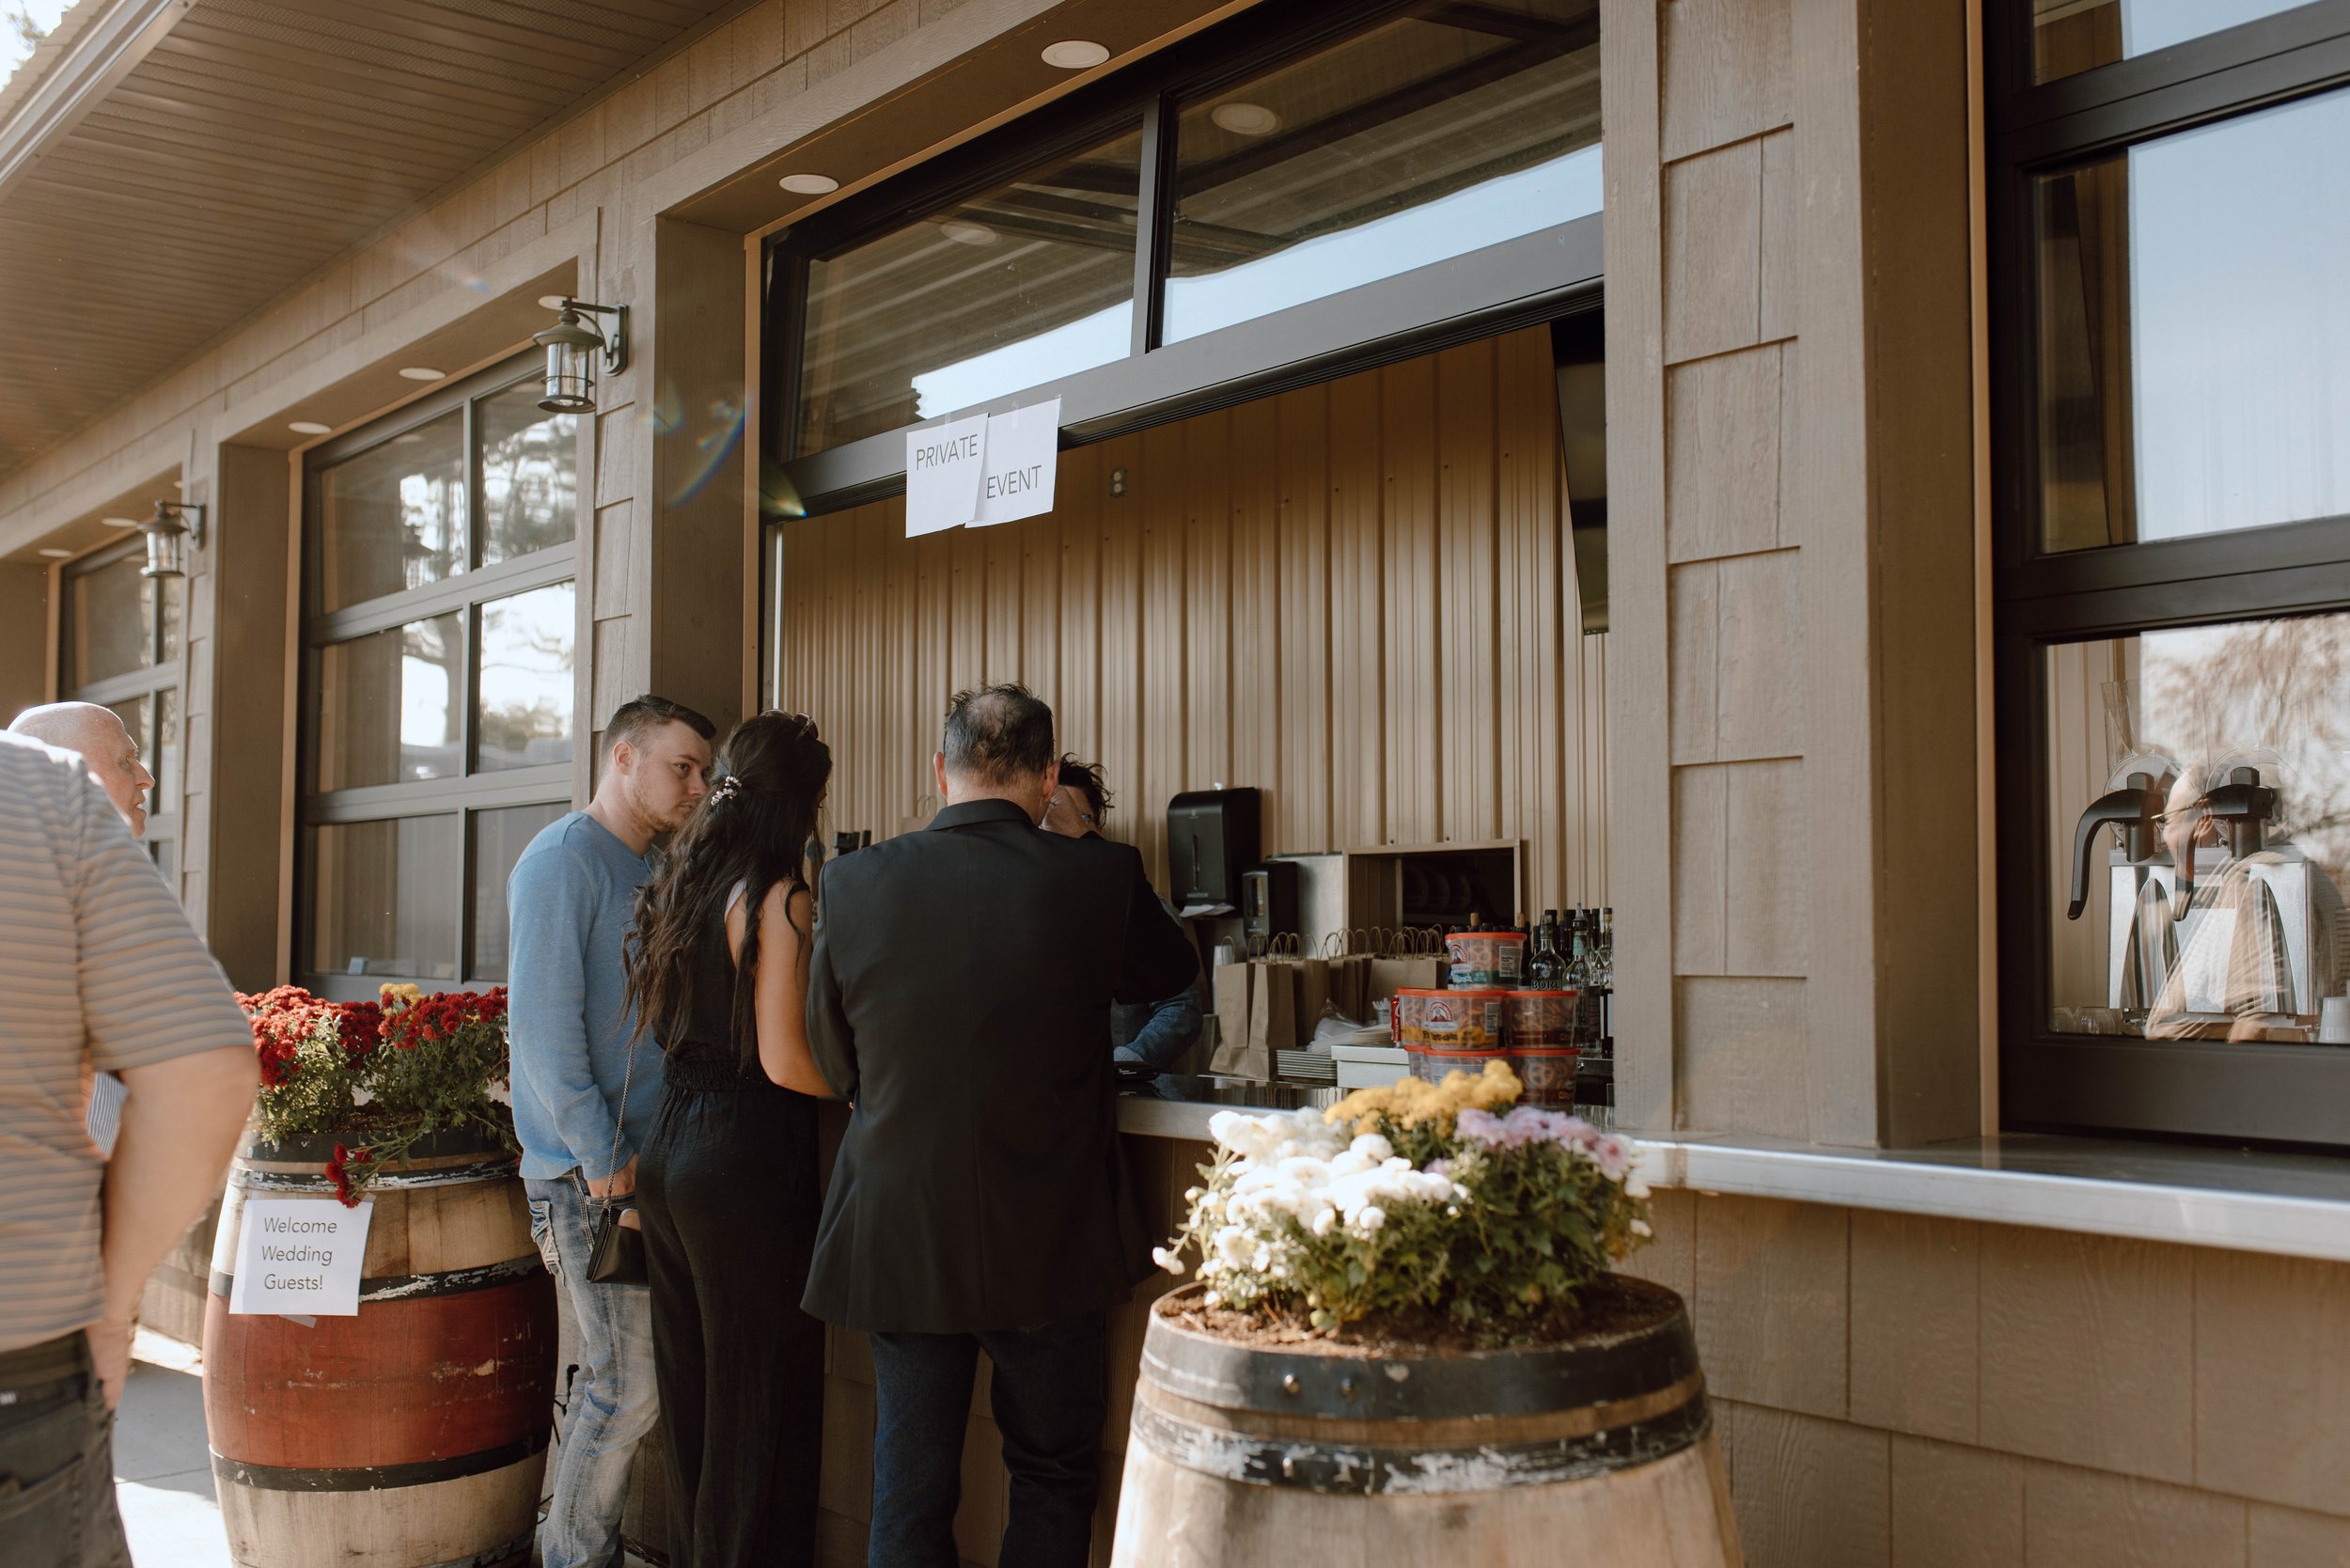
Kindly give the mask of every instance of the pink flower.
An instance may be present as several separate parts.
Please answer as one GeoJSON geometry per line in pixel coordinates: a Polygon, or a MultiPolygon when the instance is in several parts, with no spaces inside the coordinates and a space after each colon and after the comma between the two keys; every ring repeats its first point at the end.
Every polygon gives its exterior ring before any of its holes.
{"type": "Polygon", "coordinates": [[[1633,1155],[1632,1146],[1628,1140],[1616,1134],[1609,1133],[1599,1136],[1590,1151],[1591,1157],[1608,1180],[1622,1182],[1630,1171],[1633,1155]]]}

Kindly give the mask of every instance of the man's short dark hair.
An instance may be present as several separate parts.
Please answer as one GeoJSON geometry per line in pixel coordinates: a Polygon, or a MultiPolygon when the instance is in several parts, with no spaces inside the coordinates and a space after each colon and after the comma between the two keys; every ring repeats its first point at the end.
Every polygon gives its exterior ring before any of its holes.
{"type": "Polygon", "coordinates": [[[714,739],[715,727],[713,721],[698,712],[675,701],[651,694],[645,694],[621,705],[612,715],[605,729],[606,750],[624,742],[640,748],[650,735],[670,722],[684,723],[706,742],[714,739]]]}
{"type": "Polygon", "coordinates": [[[1041,775],[1055,762],[1053,716],[1049,706],[1019,683],[988,685],[954,694],[946,718],[941,747],[948,772],[994,786],[1041,775]]]}
{"type": "Polygon", "coordinates": [[[1080,793],[1087,801],[1094,828],[1101,829],[1111,804],[1112,796],[1106,785],[1102,763],[1080,761],[1073,753],[1061,756],[1058,778],[1059,785],[1080,793]]]}

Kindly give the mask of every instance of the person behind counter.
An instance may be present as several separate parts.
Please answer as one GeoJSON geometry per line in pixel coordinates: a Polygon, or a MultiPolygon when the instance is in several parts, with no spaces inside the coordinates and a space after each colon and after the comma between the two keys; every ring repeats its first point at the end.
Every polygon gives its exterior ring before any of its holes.
{"type": "MultiPolygon", "coordinates": [[[[1114,1004],[1111,1012],[1111,1037],[1114,1059],[1121,1066],[1145,1067],[1158,1073],[1174,1072],[1199,1037],[1203,1018],[1194,984],[1187,984],[1175,995],[1152,1003],[1114,1004]]],[[[1100,835],[1112,803],[1101,764],[1079,761],[1072,753],[1062,755],[1058,784],[1047,805],[1042,824],[1046,830],[1075,838],[1100,835]]],[[[1163,898],[1159,901],[1170,918],[1177,918],[1175,908],[1163,898]]]]}
{"type": "Polygon", "coordinates": [[[664,1100],[640,1158],[637,1190],[650,1283],[653,1359],[667,1442],[671,1560],[685,1568],[763,1568],[813,1562],[822,1419],[823,1327],[797,1308],[807,1281],[819,1203],[816,1098],[828,1094],[806,1039],[806,1003],[813,911],[803,857],[832,768],[831,753],[807,718],[769,711],[741,723],[723,745],[709,795],[637,899],[627,985],[640,1032],[657,1037],[666,1061],[664,1100]]]}
{"type": "Polygon", "coordinates": [[[808,996],[809,1040],[827,1082],[854,1106],[834,1168],[805,1304],[818,1318],[870,1333],[876,1385],[875,1458],[869,1561],[875,1568],[952,1568],[962,1450],[978,1352],[987,1351],[1010,1491],[1000,1560],[1026,1568],[1081,1568],[1087,1561],[1107,1398],[1104,1311],[1149,1273],[1148,1236],[1117,1161],[1114,1069],[1102,1045],[1112,1002],[1168,997],[1197,974],[1197,954],[1152,894],[1136,850],[1095,836],[1074,839],[1036,831],[1058,778],[1051,710],[1015,684],[964,692],[954,698],[933,768],[944,807],[928,827],[838,859],[828,868],[808,996]]]}

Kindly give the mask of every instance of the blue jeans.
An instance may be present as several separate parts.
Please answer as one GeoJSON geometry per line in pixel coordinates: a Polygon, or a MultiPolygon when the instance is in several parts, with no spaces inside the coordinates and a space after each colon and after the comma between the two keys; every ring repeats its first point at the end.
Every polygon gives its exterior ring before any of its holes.
{"type": "Polygon", "coordinates": [[[588,1205],[574,1180],[525,1179],[533,1239],[570,1301],[578,1326],[580,1365],[571,1387],[553,1477],[552,1502],[540,1542],[545,1568],[604,1568],[620,1560],[619,1531],[634,1449],[657,1419],[658,1406],[652,1361],[650,1293],[647,1285],[599,1284],[587,1278],[591,1238],[588,1205]]]}
{"type": "Polygon", "coordinates": [[[1100,1445],[1107,1405],[1104,1317],[1099,1310],[1031,1329],[964,1334],[874,1333],[870,1336],[876,1380],[875,1472],[868,1568],[953,1568],[959,1560],[951,1528],[959,1502],[960,1466],[978,1353],[984,1349],[993,1366],[992,1404],[1010,1477],[1010,1506],[998,1560],[1002,1568],[1086,1568],[1099,1482],[1100,1445]]]}

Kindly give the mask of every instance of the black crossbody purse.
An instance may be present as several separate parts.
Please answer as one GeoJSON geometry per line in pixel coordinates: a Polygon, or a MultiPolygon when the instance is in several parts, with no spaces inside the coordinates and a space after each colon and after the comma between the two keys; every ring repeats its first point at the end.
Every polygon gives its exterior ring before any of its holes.
{"type": "MultiPolygon", "coordinates": [[[[575,1169],[574,1176],[581,1181],[583,1195],[591,1210],[591,1244],[587,1276],[594,1283],[647,1284],[649,1278],[642,1230],[621,1224],[621,1216],[634,1208],[634,1197],[597,1197],[587,1192],[585,1181],[575,1169]]],[[[626,1063],[619,1116],[616,1122],[610,1168],[617,1173],[636,1043],[633,1037],[626,1063]]]]}

